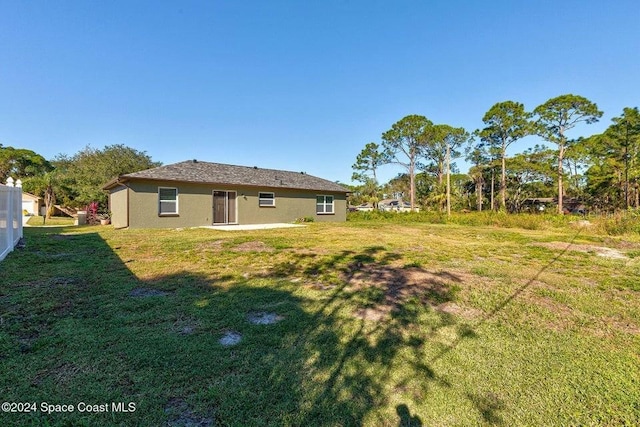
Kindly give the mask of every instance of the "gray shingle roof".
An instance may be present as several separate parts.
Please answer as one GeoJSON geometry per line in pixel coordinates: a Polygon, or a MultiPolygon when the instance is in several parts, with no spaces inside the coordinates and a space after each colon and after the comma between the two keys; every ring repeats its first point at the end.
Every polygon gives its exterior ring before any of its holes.
{"type": "Polygon", "coordinates": [[[197,183],[237,185],[267,188],[284,188],[345,193],[350,191],[336,183],[304,173],[252,167],[240,166],[190,160],[123,175],[105,185],[105,189],[113,188],[117,183],[140,179],[197,183]]]}

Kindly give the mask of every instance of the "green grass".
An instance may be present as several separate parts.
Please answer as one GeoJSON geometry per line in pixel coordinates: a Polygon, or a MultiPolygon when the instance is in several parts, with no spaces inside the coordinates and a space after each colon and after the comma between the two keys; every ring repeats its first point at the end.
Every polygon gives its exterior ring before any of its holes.
{"type": "Polygon", "coordinates": [[[52,217],[46,220],[41,216],[31,216],[28,221],[27,224],[31,226],[40,226],[44,225],[49,226],[73,226],[75,219],[71,217],[52,217]]]}
{"type": "Polygon", "coordinates": [[[558,225],[544,229],[502,228],[492,225],[428,224],[352,218],[345,224],[315,223],[301,229],[230,232],[197,229],[175,230],[114,230],[110,227],[25,228],[26,248],[13,251],[0,265],[0,394],[2,401],[59,404],[135,402],[135,413],[0,413],[0,425],[197,425],[367,425],[635,425],[640,423],[640,284],[640,238],[634,234],[611,237],[596,230],[558,225]],[[283,319],[272,325],[251,325],[246,316],[256,312],[274,312],[283,319]],[[229,330],[243,335],[237,346],[223,347],[218,341],[229,330]],[[616,249],[629,257],[617,260],[597,255],[596,246],[616,249]],[[164,296],[132,297],[129,292],[139,288],[166,292],[164,296]]]}

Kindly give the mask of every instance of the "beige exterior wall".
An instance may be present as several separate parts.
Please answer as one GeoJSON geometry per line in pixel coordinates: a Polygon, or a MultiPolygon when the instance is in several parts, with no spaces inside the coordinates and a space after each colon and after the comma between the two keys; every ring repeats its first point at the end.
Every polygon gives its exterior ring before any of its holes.
{"type": "Polygon", "coordinates": [[[33,215],[40,215],[39,209],[40,205],[39,198],[23,192],[22,195],[22,210],[26,210],[28,212],[33,215]]]}
{"type": "Polygon", "coordinates": [[[128,227],[128,188],[124,186],[120,186],[110,191],[109,200],[109,208],[112,214],[111,221],[112,225],[116,228],[121,228],[128,227]]]}
{"type": "MultiPolygon", "coordinates": [[[[208,226],[213,224],[213,191],[236,191],[237,224],[251,224],[291,222],[298,218],[310,217],[317,221],[346,221],[346,194],[342,193],[319,192],[231,186],[144,181],[128,182],[129,192],[129,228],[170,228],[208,226]],[[178,188],[178,215],[160,216],[158,212],[158,191],[159,187],[178,188]],[[316,195],[334,195],[334,214],[324,215],[316,213],[316,195]],[[275,192],[275,207],[259,207],[258,202],[258,192],[275,192]]],[[[116,210],[120,217],[121,206],[127,203],[119,196],[114,197],[116,189],[111,191],[112,219],[115,227],[116,210]]]]}

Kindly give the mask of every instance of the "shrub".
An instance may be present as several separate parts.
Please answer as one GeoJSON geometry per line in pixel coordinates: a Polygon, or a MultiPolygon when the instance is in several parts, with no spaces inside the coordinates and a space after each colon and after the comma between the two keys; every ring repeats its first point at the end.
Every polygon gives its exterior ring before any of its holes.
{"type": "MultiPolygon", "coordinates": [[[[449,216],[441,212],[428,212],[430,211],[401,213],[393,212],[370,211],[366,212],[348,212],[347,221],[361,222],[410,223],[453,224],[467,226],[493,226],[503,228],[521,228],[531,230],[540,230],[572,227],[583,228],[586,224],[580,221],[584,218],[573,215],[560,215],[553,213],[524,213],[512,214],[504,212],[487,211],[462,213],[456,212],[449,216]]],[[[593,215],[583,219],[589,222],[588,230],[593,233],[612,235],[620,235],[630,233],[640,234],[640,210],[630,210],[607,216],[599,216],[593,215]]]]}
{"type": "Polygon", "coordinates": [[[309,216],[305,217],[296,218],[294,222],[297,223],[307,223],[314,222],[314,218],[309,216]]]}
{"type": "Polygon", "coordinates": [[[98,216],[99,203],[98,205],[98,203],[94,201],[87,205],[85,209],[87,213],[87,218],[86,216],[87,224],[92,225],[94,225],[99,224],[100,220],[98,216]]]}

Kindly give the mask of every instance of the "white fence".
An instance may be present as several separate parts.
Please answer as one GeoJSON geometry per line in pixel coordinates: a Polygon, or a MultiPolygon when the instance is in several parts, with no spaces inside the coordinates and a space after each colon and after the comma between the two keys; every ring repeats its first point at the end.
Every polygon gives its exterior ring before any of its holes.
{"type": "Polygon", "coordinates": [[[23,236],[22,213],[22,194],[21,181],[17,180],[15,188],[13,179],[9,178],[6,186],[0,185],[0,261],[5,258],[7,254],[13,250],[23,236]]]}

